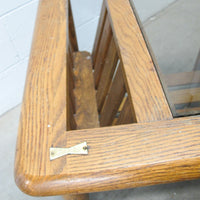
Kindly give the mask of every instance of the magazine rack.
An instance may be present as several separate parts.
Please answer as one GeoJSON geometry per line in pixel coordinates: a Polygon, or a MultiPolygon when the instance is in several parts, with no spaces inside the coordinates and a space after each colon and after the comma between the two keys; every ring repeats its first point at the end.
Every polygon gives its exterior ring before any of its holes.
{"type": "Polygon", "coordinates": [[[87,52],[79,52],[77,44],[70,2],[65,0],[41,0],[38,11],[23,101],[16,149],[15,174],[16,183],[21,190],[30,195],[38,196],[65,195],[64,199],[88,199],[87,193],[109,190],[123,189],[127,188],[180,181],[200,178],[200,116],[173,118],[156,70],[137,20],[128,0],[104,0],[93,50],[91,55],[87,52]],[[50,160],[51,156],[55,155],[54,148],[66,149],[72,146],[73,155],[66,155],[50,160]],[[73,147],[83,143],[85,154],[81,154],[80,149],[74,151],[73,147]]]}

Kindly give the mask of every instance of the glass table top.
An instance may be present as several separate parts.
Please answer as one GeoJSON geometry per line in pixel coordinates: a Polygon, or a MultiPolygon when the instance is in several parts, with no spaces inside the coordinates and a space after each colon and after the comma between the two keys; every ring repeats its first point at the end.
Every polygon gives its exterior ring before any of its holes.
{"type": "Polygon", "coordinates": [[[148,49],[152,49],[151,53],[153,58],[169,103],[171,109],[174,117],[200,114],[200,0],[180,0],[176,1],[172,0],[165,1],[161,0],[155,0],[151,1],[147,0],[130,0],[134,10],[136,10],[141,22],[141,26],[144,32],[146,39],[150,45],[148,49]]]}

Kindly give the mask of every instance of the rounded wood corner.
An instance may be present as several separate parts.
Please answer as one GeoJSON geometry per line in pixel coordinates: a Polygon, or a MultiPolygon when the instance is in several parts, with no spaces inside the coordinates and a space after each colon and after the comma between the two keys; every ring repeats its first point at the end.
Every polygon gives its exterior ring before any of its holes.
{"type": "MultiPolygon", "coordinates": [[[[17,168],[16,167],[14,174],[15,182],[19,189],[24,193],[28,195],[37,197],[42,196],[52,196],[61,195],[82,194],[85,192],[81,190],[79,190],[80,188],[75,183],[80,182],[79,178],[76,178],[68,177],[68,175],[58,175],[38,176],[34,176],[21,171],[17,168]]],[[[84,185],[83,181],[82,183],[81,181],[80,185],[84,185]]]]}
{"type": "Polygon", "coordinates": [[[46,196],[45,193],[44,189],[47,190],[46,184],[42,178],[43,177],[37,177],[37,178],[33,176],[23,173],[23,172],[21,173],[17,171],[16,170],[14,174],[15,180],[15,182],[19,189],[24,193],[31,196],[46,196]]]}

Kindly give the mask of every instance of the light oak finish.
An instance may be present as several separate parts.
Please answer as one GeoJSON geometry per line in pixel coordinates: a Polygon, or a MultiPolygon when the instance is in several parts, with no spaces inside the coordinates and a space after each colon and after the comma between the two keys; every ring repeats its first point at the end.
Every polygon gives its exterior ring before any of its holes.
{"type": "Polygon", "coordinates": [[[175,106],[173,104],[169,104],[170,100],[170,98],[168,94],[167,86],[163,75],[161,72],[160,66],[159,66],[154,53],[149,40],[145,31],[142,23],[137,12],[137,9],[136,9],[133,1],[130,1],[131,6],[135,16],[138,24],[142,33],[144,39],[147,47],[147,49],[149,53],[156,70],[158,75],[158,77],[162,85],[162,88],[172,113],[172,115],[176,115],[176,113],[175,106]]]}
{"type": "Polygon", "coordinates": [[[170,99],[169,103],[175,107],[173,108],[174,115],[182,116],[181,115],[185,116],[199,113],[199,109],[200,95],[199,96],[200,88],[199,90],[200,82],[200,71],[193,71],[189,72],[183,72],[172,74],[164,75],[164,77],[168,87],[168,98],[170,99]],[[182,104],[180,110],[179,107],[181,106],[176,106],[180,104],[182,104]],[[194,106],[195,103],[197,105],[195,106],[194,106]],[[192,107],[191,104],[193,104],[193,105],[192,107]]]}
{"type": "Polygon", "coordinates": [[[172,115],[167,102],[160,82],[158,76],[147,48],[146,44],[135,16],[128,0],[117,0],[113,1],[111,0],[107,0],[106,4],[108,11],[108,15],[110,19],[113,33],[121,62],[123,63],[123,72],[127,90],[129,96],[131,100],[132,112],[135,113],[137,122],[148,122],[161,120],[168,119],[172,119],[172,115]]]}
{"type": "Polygon", "coordinates": [[[134,14],[128,0],[105,0],[97,34],[98,41],[95,41],[92,57],[95,81],[93,79],[92,64],[89,54],[85,52],[74,52],[76,45],[72,45],[73,38],[69,32],[70,26],[69,2],[64,0],[41,0],[39,6],[25,89],[16,148],[15,171],[15,181],[19,188],[27,194],[37,196],[64,195],[65,199],[85,199],[89,197],[85,193],[120,189],[173,182],[200,178],[200,116],[173,119],[153,63],[134,14]],[[121,104],[121,115],[118,119],[120,123],[130,121],[130,112],[133,116],[132,124],[95,128],[99,126],[95,90],[100,82],[106,57],[109,53],[110,43],[113,37],[115,45],[120,62],[115,75],[112,79],[100,113],[100,126],[107,126],[112,125],[121,104]],[[83,142],[87,142],[89,155],[69,155],[50,161],[50,147],[71,147],[83,142]],[[71,95],[74,91],[75,110],[76,114],[74,114],[71,95]],[[129,99],[123,103],[126,91],[129,99]],[[73,54],[75,60],[70,60],[73,54]],[[80,128],[84,130],[70,130],[80,128]],[[74,72],[75,78],[71,77],[74,72]]]}
{"type": "Polygon", "coordinates": [[[176,111],[180,116],[195,115],[200,113],[200,107],[192,107],[194,108],[189,108],[177,109],[177,111],[176,111]]]}
{"type": "Polygon", "coordinates": [[[69,60],[67,69],[68,71],[68,77],[69,93],[69,97],[71,102],[70,102],[72,106],[71,105],[71,110],[72,108],[74,114],[76,112],[75,105],[75,101],[74,92],[73,90],[75,86],[74,84],[74,80],[73,67],[73,58],[71,59],[70,55],[69,57],[70,53],[68,53],[67,56],[67,60],[68,62],[69,60]]]}
{"type": "MultiPolygon", "coordinates": [[[[95,63],[96,63],[96,59],[98,54],[99,46],[102,35],[103,30],[105,22],[105,20],[107,16],[107,11],[105,7],[105,6],[104,2],[102,5],[100,17],[98,25],[95,39],[93,47],[92,56],[92,62],[95,63]]],[[[94,69],[94,64],[93,67],[94,69]]]]}
{"type": "MultiPolygon", "coordinates": [[[[97,128],[99,127],[98,114],[97,110],[96,95],[95,97],[96,93],[94,86],[94,82],[92,70],[92,66],[91,57],[89,53],[87,52],[75,52],[73,61],[74,65],[75,85],[75,90],[74,90],[76,102],[76,112],[75,119],[76,125],[77,123],[76,129],[97,128]]],[[[69,194],[62,197],[66,200],[88,200],[89,198],[89,194],[71,195],[69,194]]]]}
{"type": "Polygon", "coordinates": [[[110,23],[108,17],[109,16],[106,16],[105,23],[103,28],[102,37],[100,38],[98,52],[97,50],[97,55],[96,62],[92,64],[94,64],[94,70],[95,87],[98,88],[99,81],[101,76],[101,74],[103,70],[105,60],[108,48],[110,44],[112,34],[111,29],[110,23]]]}
{"type": "Polygon", "coordinates": [[[196,84],[200,84],[200,71],[192,71],[190,72],[183,72],[171,74],[166,74],[163,76],[168,87],[179,86],[183,85],[196,84]]]}
{"type": "MultiPolygon", "coordinates": [[[[17,182],[23,191],[33,195],[55,195],[67,193],[83,193],[126,188],[165,183],[200,178],[200,135],[199,131],[200,127],[200,117],[190,117],[164,121],[148,123],[142,123],[127,125],[114,126],[103,128],[63,132],[54,142],[59,143],[58,141],[67,142],[68,146],[73,146],[83,141],[87,141],[89,147],[89,154],[85,156],[73,155],[65,157],[55,160],[50,163],[45,165],[49,172],[43,167],[39,168],[38,175],[36,170],[38,165],[37,157],[41,155],[41,151],[37,151],[35,155],[29,163],[23,161],[23,169],[29,173],[18,174],[18,178],[17,182]],[[54,171],[50,172],[53,167],[56,167],[54,171]]],[[[47,148],[44,141],[39,148],[39,150],[47,148]]],[[[43,157],[49,157],[49,152],[42,152],[43,157]]],[[[27,160],[27,157],[17,152],[21,155],[21,159],[27,160]]],[[[34,150],[36,144],[32,141],[32,146],[34,150]]],[[[33,140],[37,139],[33,134],[33,140]]]]}
{"type": "Polygon", "coordinates": [[[79,195],[66,195],[62,197],[66,200],[88,200],[89,198],[89,194],[83,194],[79,195]]]}
{"type": "Polygon", "coordinates": [[[102,110],[100,112],[100,124],[102,127],[112,125],[112,123],[114,119],[120,105],[122,101],[126,91],[122,73],[122,64],[120,63],[113,81],[112,81],[108,94],[107,98],[104,103],[102,110]]]}
{"type": "Polygon", "coordinates": [[[74,23],[72,11],[71,4],[70,0],[67,0],[68,4],[69,16],[69,21],[68,19],[69,23],[69,28],[68,26],[69,34],[70,41],[72,48],[73,52],[76,51],[78,51],[78,45],[77,41],[75,28],[74,23]]]}
{"type": "Polygon", "coordinates": [[[25,192],[28,184],[30,186],[29,190],[31,190],[32,181],[38,182],[38,176],[45,176],[50,173],[54,174],[59,173],[56,165],[52,164],[49,159],[49,149],[51,145],[56,146],[65,146],[67,141],[57,141],[57,136],[63,133],[63,131],[68,129],[69,115],[67,111],[68,97],[67,99],[68,87],[66,77],[67,77],[66,60],[66,42],[66,29],[67,22],[66,5],[65,0],[55,0],[53,1],[45,0],[40,1],[37,17],[31,53],[27,75],[19,127],[19,132],[17,140],[15,167],[15,180],[18,186],[25,192]],[[32,177],[34,179],[30,180],[26,179],[27,175],[32,177]]]}
{"type": "Polygon", "coordinates": [[[200,88],[191,88],[187,89],[183,89],[171,91],[170,94],[172,100],[174,104],[181,104],[186,103],[190,104],[194,102],[200,102],[200,88]]]}
{"type": "Polygon", "coordinates": [[[77,129],[77,125],[75,119],[73,110],[73,106],[69,98],[68,112],[68,116],[69,120],[68,119],[69,123],[67,131],[68,130],[76,130],[77,129]]]}
{"type": "Polygon", "coordinates": [[[97,100],[98,110],[102,110],[101,109],[105,100],[106,96],[108,92],[109,87],[113,77],[114,72],[116,68],[118,59],[117,53],[114,41],[114,40],[112,37],[110,44],[107,55],[105,61],[103,69],[102,74],[97,91],[97,100]]]}
{"type": "Polygon", "coordinates": [[[74,53],[74,66],[75,84],[75,88],[74,93],[75,91],[76,107],[76,113],[75,118],[77,125],[77,129],[95,128],[100,126],[99,125],[96,97],[96,92],[94,86],[94,80],[92,70],[91,55],[87,52],[78,52],[74,53]]]}
{"type": "Polygon", "coordinates": [[[133,116],[131,112],[130,113],[131,107],[128,97],[127,97],[120,113],[119,118],[118,118],[116,123],[117,125],[126,124],[130,124],[134,122],[136,122],[135,116],[133,116]]]}

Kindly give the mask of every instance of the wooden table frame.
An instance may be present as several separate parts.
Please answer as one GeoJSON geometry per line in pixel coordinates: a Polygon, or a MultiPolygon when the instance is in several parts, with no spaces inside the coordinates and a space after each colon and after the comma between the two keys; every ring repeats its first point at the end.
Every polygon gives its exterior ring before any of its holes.
{"type": "MultiPolygon", "coordinates": [[[[69,111],[70,96],[68,94],[70,89],[68,84],[69,71],[66,67],[70,61],[69,52],[78,50],[74,29],[73,20],[69,8],[70,4],[63,0],[41,0],[39,6],[37,18],[25,89],[17,143],[15,166],[15,179],[18,186],[25,193],[36,196],[63,195],[68,193],[77,194],[120,189],[194,179],[200,178],[200,116],[173,118],[153,62],[135,16],[128,0],[104,0],[92,55],[94,66],[98,58],[104,54],[97,51],[103,45],[101,37],[106,37],[102,34],[106,19],[111,30],[122,67],[122,71],[128,97],[134,119],[132,124],[81,130],[73,130],[72,115],[69,111]],[[66,156],[53,161],[49,161],[49,150],[50,146],[69,147],[85,141],[89,144],[89,154],[84,156],[80,155],[66,156]]],[[[99,82],[99,71],[95,78],[95,84],[99,82]]],[[[98,71],[98,66],[93,69],[98,71]]]]}

